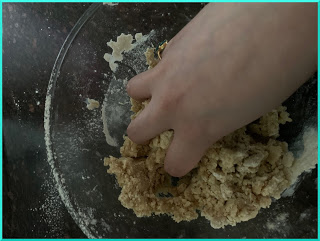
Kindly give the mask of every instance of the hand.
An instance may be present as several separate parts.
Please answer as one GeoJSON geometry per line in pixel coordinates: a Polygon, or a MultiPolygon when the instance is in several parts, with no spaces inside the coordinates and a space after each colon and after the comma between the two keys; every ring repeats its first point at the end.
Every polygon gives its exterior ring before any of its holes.
{"type": "Polygon", "coordinates": [[[141,100],[152,98],[149,104],[137,118],[132,121],[127,130],[129,138],[137,143],[143,143],[164,131],[170,129],[174,129],[174,137],[166,155],[165,164],[165,170],[173,176],[183,176],[196,166],[208,147],[222,137],[239,128],[255,120],[265,113],[278,106],[288,97],[310,76],[316,71],[317,57],[317,5],[312,3],[210,3],[168,43],[160,63],[154,68],[138,75],[129,81],[127,88],[128,94],[134,99],[141,100]]]}

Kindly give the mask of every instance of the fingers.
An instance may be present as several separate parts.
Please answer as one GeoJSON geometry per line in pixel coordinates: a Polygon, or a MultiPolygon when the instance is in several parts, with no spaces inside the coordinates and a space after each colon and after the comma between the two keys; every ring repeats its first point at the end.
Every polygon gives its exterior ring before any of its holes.
{"type": "Polygon", "coordinates": [[[201,159],[207,149],[210,145],[210,143],[199,136],[198,138],[192,138],[185,136],[190,134],[187,132],[176,132],[175,130],[174,138],[167,152],[165,160],[164,167],[167,173],[168,173],[172,176],[179,177],[183,176],[193,169],[201,159]]]}
{"type": "Polygon", "coordinates": [[[142,144],[165,131],[169,129],[167,125],[167,121],[161,117],[159,113],[156,111],[160,111],[154,105],[154,103],[151,99],[151,101],[146,107],[130,124],[127,129],[127,133],[129,138],[136,143],[141,144],[142,144]]]}
{"type": "Polygon", "coordinates": [[[127,87],[127,91],[130,97],[136,100],[143,100],[147,99],[151,97],[151,91],[150,89],[152,81],[155,77],[155,73],[154,69],[152,69],[145,72],[139,74],[134,77],[128,82],[127,87]]]}

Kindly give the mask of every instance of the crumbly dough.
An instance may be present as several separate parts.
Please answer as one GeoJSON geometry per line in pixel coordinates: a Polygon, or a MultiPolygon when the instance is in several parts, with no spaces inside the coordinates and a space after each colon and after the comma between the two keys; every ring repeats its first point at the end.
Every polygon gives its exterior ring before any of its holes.
{"type": "MultiPolygon", "coordinates": [[[[115,62],[121,62],[123,59],[123,54],[124,52],[128,52],[133,49],[136,45],[137,44],[132,44],[133,39],[134,40],[132,35],[131,34],[127,34],[127,35],[122,33],[121,35],[117,37],[117,41],[115,42],[111,40],[106,44],[111,48],[112,48],[112,54],[106,53],[104,54],[104,58],[109,64],[110,69],[114,72],[117,70],[118,66],[119,65],[115,62]]],[[[136,42],[140,42],[143,41],[143,37],[142,33],[136,33],[135,36],[136,42]]]]}
{"type": "Polygon", "coordinates": [[[146,64],[150,67],[147,68],[150,69],[154,67],[158,64],[159,60],[155,58],[154,59],[154,54],[155,48],[148,48],[145,53],[146,60],[146,64]]]}
{"type": "Polygon", "coordinates": [[[136,41],[139,42],[141,41],[143,37],[142,33],[136,33],[135,36],[136,41]]]}
{"type": "Polygon", "coordinates": [[[105,52],[104,58],[109,64],[110,69],[114,72],[117,70],[118,64],[114,62],[118,62],[123,60],[123,52],[127,52],[131,50],[133,47],[132,43],[133,39],[133,36],[130,34],[126,35],[122,33],[121,35],[117,37],[117,41],[115,42],[111,40],[106,44],[113,49],[112,54],[106,53],[105,52]]]}
{"type": "MultiPolygon", "coordinates": [[[[138,145],[131,141],[128,137],[124,137],[124,143],[120,150],[122,158],[111,157],[104,159],[104,165],[109,166],[108,173],[115,175],[119,184],[122,189],[119,199],[123,206],[134,211],[138,217],[165,214],[169,214],[177,223],[184,220],[189,221],[197,218],[199,213],[210,221],[212,228],[222,228],[227,225],[231,225],[254,218],[260,209],[269,207],[272,197],[278,199],[280,195],[291,183],[291,169],[294,159],[293,154],[289,152],[287,143],[276,140],[279,135],[279,125],[291,121],[285,107],[281,106],[262,117],[257,121],[233,132],[212,145],[207,151],[195,169],[175,183],[173,178],[164,171],[164,157],[174,135],[174,131],[166,131],[154,138],[147,145],[138,145]]],[[[149,102],[139,102],[131,99],[133,115],[134,119],[149,102]]],[[[152,56],[150,48],[145,54],[152,56]]],[[[154,64],[149,58],[149,63],[154,64]]]]}

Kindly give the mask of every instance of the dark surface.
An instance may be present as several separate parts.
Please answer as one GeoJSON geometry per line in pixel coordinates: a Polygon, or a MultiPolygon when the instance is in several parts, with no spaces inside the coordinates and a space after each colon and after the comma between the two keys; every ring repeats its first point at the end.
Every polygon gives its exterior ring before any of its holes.
{"type": "Polygon", "coordinates": [[[49,166],[46,160],[46,154],[44,138],[43,116],[46,92],[48,82],[54,62],[65,39],[73,26],[90,4],[84,3],[79,4],[63,3],[3,3],[3,122],[4,144],[3,215],[3,234],[4,238],[17,237],[29,238],[42,237],[61,237],[86,238],[82,232],[73,221],[63,204],[54,186],[49,166]]]}
{"type": "MultiPolygon", "coordinates": [[[[63,204],[55,187],[47,160],[44,140],[43,115],[47,85],[54,62],[65,39],[73,26],[90,4],[28,3],[5,3],[3,7],[3,85],[4,129],[4,185],[3,192],[4,208],[3,229],[5,238],[16,237],[30,238],[55,237],[85,238],[85,236],[73,221],[63,204]]],[[[256,219],[249,221],[261,225],[272,220],[285,209],[289,209],[291,226],[289,227],[279,225],[279,229],[289,229],[289,238],[309,238],[317,236],[317,194],[315,190],[315,181],[318,173],[314,169],[311,174],[305,175],[304,180],[295,193],[296,199],[292,197],[282,198],[273,205],[273,211],[264,208],[256,219]],[[307,220],[301,221],[300,214],[306,210],[310,213],[307,220]]],[[[300,90],[298,97],[306,95],[311,96],[310,101],[316,101],[316,79],[310,81],[300,90]]],[[[296,98],[294,103],[288,102],[290,114],[297,109],[301,110],[292,115],[293,119],[299,118],[299,115],[306,116],[304,107],[305,103],[296,98]]],[[[295,123],[289,123],[287,131],[282,132],[284,140],[287,135],[292,135],[292,131],[299,134],[303,128],[295,123]]],[[[189,226],[183,221],[180,226],[183,233],[182,237],[194,237],[193,229],[184,228],[189,226]]],[[[254,229],[244,235],[248,238],[253,237],[255,233],[264,232],[254,229]]],[[[246,229],[247,223],[242,223],[237,226],[241,231],[246,229]]],[[[273,236],[284,237],[276,232],[273,236]]],[[[169,230],[170,226],[160,227],[169,230]]],[[[225,229],[232,231],[232,226],[225,229]]],[[[170,230],[174,233],[179,230],[170,230]]],[[[145,222],[150,221],[146,217],[145,222]]],[[[200,226],[197,232],[201,231],[200,226]]]]}

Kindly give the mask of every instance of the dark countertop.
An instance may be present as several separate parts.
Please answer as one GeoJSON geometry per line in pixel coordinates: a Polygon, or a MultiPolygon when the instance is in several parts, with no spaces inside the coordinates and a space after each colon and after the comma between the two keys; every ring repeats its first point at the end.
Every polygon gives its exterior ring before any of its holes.
{"type": "MultiPolygon", "coordinates": [[[[74,25],[90,4],[86,3],[3,3],[3,10],[3,141],[3,238],[87,238],[72,219],[64,205],[57,191],[47,159],[44,137],[43,117],[47,86],[54,63],[63,43],[74,25]]],[[[310,217],[310,225],[295,224],[302,227],[293,232],[296,236],[308,238],[317,236],[316,223],[317,195],[314,188],[317,178],[317,169],[308,174],[308,179],[295,191],[300,198],[295,206],[298,217],[305,208],[304,202],[310,204],[312,213],[310,217]]],[[[287,205],[293,203],[291,198],[281,200],[282,205],[287,205]]],[[[300,107],[298,102],[295,106],[300,107]]]]}
{"type": "Polygon", "coordinates": [[[3,210],[3,238],[62,238],[66,237],[73,238],[82,238],[86,237],[74,222],[64,206],[55,187],[46,158],[43,121],[45,99],[48,83],[54,62],[63,43],[71,29],[90,4],[86,3],[3,3],[3,126],[4,150],[3,157],[4,161],[3,210]]]}

